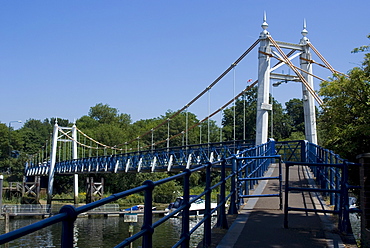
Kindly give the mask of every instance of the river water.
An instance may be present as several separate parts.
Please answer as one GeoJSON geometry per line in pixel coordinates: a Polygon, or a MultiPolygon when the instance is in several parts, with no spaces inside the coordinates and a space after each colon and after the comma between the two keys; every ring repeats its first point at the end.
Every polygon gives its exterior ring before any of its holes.
{"type": "MultiPolygon", "coordinates": [[[[114,247],[128,237],[129,228],[129,224],[124,222],[123,218],[117,217],[97,218],[78,218],[75,223],[75,247],[84,248],[89,248],[114,247]]],[[[61,229],[61,224],[57,224],[43,229],[33,234],[28,235],[9,243],[9,247],[56,247],[60,247],[61,229]]],[[[153,236],[153,247],[172,247],[179,239],[181,232],[181,218],[172,218],[155,229],[153,236]]],[[[11,231],[38,221],[37,219],[12,219],[10,222],[10,231],[11,231]]],[[[196,247],[199,242],[201,242],[203,233],[203,227],[199,227],[192,236],[190,247],[196,247]]],[[[134,233],[139,232],[143,221],[142,216],[138,216],[138,222],[134,224],[134,233]]],[[[141,239],[134,242],[133,247],[141,247],[141,239]]],[[[192,228],[197,222],[196,218],[189,223],[192,228]]],[[[2,224],[0,228],[0,233],[4,234],[4,228],[2,224]]],[[[153,220],[153,224],[159,218],[157,217],[153,220]]],[[[212,221],[215,222],[215,217],[212,221]]]]}
{"type": "MultiPolygon", "coordinates": [[[[75,247],[84,248],[89,248],[114,247],[128,237],[129,228],[129,224],[124,222],[124,219],[119,217],[109,217],[107,218],[99,217],[93,218],[78,218],[75,223],[75,247]]],[[[28,235],[9,243],[9,247],[28,247],[32,248],[47,247],[60,247],[61,239],[61,224],[59,223],[41,230],[33,234],[28,235]]],[[[181,218],[173,218],[155,229],[153,236],[153,247],[172,247],[179,239],[181,232],[181,218]]],[[[10,231],[14,230],[38,221],[38,219],[27,218],[29,219],[10,219],[10,231]]],[[[360,220],[358,214],[350,214],[350,219],[354,235],[357,240],[360,239],[360,220]]],[[[201,242],[203,234],[203,227],[199,227],[191,237],[190,247],[196,247],[199,242],[201,242]]],[[[138,215],[138,222],[134,224],[134,233],[139,231],[143,222],[143,217],[138,215]]],[[[141,247],[141,239],[134,242],[133,247],[141,247]]],[[[191,219],[190,227],[195,226],[198,220],[196,219],[191,219]]],[[[4,233],[3,219],[0,226],[0,234],[4,233]]],[[[213,216],[212,221],[213,225],[217,220],[213,216]]],[[[153,223],[160,218],[155,217],[153,223]]]]}

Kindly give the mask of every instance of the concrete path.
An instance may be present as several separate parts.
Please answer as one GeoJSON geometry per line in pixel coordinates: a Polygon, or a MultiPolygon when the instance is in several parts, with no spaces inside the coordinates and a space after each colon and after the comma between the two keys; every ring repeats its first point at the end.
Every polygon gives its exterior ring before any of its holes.
{"type": "MultiPolygon", "coordinates": [[[[319,247],[345,247],[336,232],[336,227],[331,219],[333,217],[329,215],[301,212],[289,212],[288,219],[289,228],[285,229],[283,225],[284,219],[284,211],[279,209],[279,197],[269,197],[267,198],[250,198],[242,208],[237,218],[230,227],[228,232],[217,247],[221,248],[236,247],[234,248],[257,247],[270,247],[277,248],[286,247],[293,248],[297,247],[302,248],[308,247],[312,248],[319,247]]],[[[325,207],[315,193],[291,192],[289,196],[289,206],[294,207],[321,208],[325,207]]],[[[308,186],[310,182],[310,174],[305,167],[294,166],[290,168],[290,185],[299,186],[308,186]]],[[[278,180],[270,180],[268,181],[261,181],[253,194],[272,194],[278,192],[278,180]]],[[[278,165],[272,165],[265,176],[278,176],[278,165]]]]}

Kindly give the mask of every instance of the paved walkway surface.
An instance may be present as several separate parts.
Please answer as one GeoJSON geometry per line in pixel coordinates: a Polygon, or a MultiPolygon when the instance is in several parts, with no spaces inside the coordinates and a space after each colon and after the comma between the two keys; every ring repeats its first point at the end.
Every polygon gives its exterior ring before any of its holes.
{"type": "MultiPolygon", "coordinates": [[[[250,198],[240,211],[238,216],[229,229],[227,233],[217,247],[222,248],[234,247],[238,248],[251,247],[270,247],[277,248],[286,247],[293,248],[297,247],[302,248],[308,247],[312,248],[319,247],[345,247],[340,238],[336,233],[336,226],[329,215],[301,212],[296,212],[290,211],[288,217],[288,222],[289,228],[284,228],[284,211],[279,209],[279,197],[262,197],[260,198],[250,198]]],[[[289,196],[289,207],[323,208],[324,207],[315,193],[301,192],[291,192],[289,196]]],[[[310,175],[305,167],[297,166],[290,167],[290,186],[308,186],[311,180],[310,175]]],[[[261,181],[253,194],[272,194],[278,192],[278,180],[270,180],[268,181],[261,181]]],[[[272,165],[265,176],[278,176],[278,165],[272,165]]]]}

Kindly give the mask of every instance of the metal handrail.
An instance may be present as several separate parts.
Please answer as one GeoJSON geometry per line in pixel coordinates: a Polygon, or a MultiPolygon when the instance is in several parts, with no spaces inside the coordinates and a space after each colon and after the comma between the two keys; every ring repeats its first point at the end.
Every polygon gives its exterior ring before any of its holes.
{"type": "Polygon", "coordinates": [[[352,212],[349,208],[349,198],[348,193],[350,189],[355,187],[348,184],[348,174],[349,166],[356,165],[358,164],[349,162],[333,152],[329,150],[312,143],[304,142],[306,143],[301,143],[302,161],[285,161],[286,168],[285,175],[286,180],[285,187],[284,220],[284,227],[288,228],[288,212],[291,211],[317,212],[338,214],[338,230],[349,233],[351,229],[349,218],[349,213],[352,212]],[[325,196],[329,196],[330,204],[334,206],[334,210],[301,208],[289,207],[288,200],[290,191],[313,192],[320,193],[325,196]],[[308,166],[316,180],[316,186],[311,188],[299,187],[293,187],[289,186],[289,168],[293,166],[308,166]]]}

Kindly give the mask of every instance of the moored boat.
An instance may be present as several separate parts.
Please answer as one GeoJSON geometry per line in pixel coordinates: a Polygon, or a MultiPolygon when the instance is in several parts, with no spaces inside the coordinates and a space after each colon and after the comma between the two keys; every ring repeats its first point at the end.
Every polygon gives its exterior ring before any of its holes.
{"type": "MultiPolygon", "coordinates": [[[[189,211],[189,215],[194,216],[196,216],[203,215],[205,211],[205,200],[200,198],[201,199],[198,199],[190,205],[189,211]]],[[[178,197],[174,203],[169,204],[169,205],[166,210],[168,209],[168,213],[167,214],[171,213],[178,209],[183,203],[184,200],[183,197],[178,197]]],[[[213,209],[217,207],[217,203],[211,203],[211,209],[213,209]]],[[[197,195],[190,195],[190,201],[197,197],[197,195]]],[[[178,213],[174,215],[176,217],[181,216],[181,212],[178,213]]]]}

